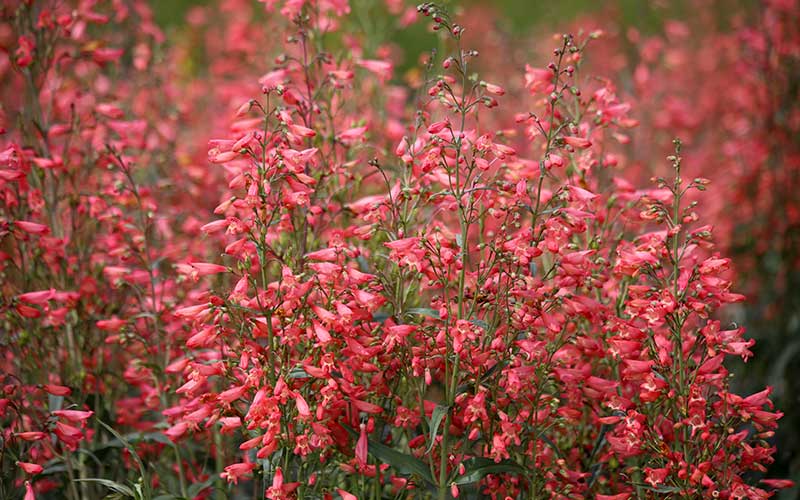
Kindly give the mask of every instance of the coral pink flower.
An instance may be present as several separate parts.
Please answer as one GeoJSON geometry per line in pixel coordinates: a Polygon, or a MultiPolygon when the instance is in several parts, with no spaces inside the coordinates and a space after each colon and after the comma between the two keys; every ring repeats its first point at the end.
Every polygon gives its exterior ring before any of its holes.
{"type": "Polygon", "coordinates": [[[17,465],[24,470],[28,474],[35,475],[40,473],[45,469],[40,465],[31,463],[23,462],[17,462],[17,465]]]}
{"type": "Polygon", "coordinates": [[[225,467],[224,471],[220,475],[221,478],[227,480],[228,483],[238,484],[239,479],[250,474],[257,464],[253,463],[237,463],[225,467]]]}

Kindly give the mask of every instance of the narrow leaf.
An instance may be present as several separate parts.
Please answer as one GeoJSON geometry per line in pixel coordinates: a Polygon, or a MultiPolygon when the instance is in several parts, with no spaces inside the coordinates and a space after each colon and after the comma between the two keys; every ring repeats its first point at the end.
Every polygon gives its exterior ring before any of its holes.
{"type": "Polygon", "coordinates": [[[99,478],[87,478],[85,479],[74,479],[75,481],[84,482],[94,482],[105,486],[115,492],[129,497],[135,497],[134,492],[127,486],[110,480],[99,478]]]}
{"type": "Polygon", "coordinates": [[[456,478],[453,482],[458,485],[465,485],[479,482],[482,479],[489,474],[514,474],[522,477],[526,477],[526,469],[514,462],[507,460],[497,463],[490,459],[489,458],[474,458],[467,460],[464,464],[466,470],[465,474],[456,478]]]}
{"type": "Polygon", "coordinates": [[[426,450],[426,454],[430,453],[434,445],[438,430],[442,420],[446,415],[449,410],[448,406],[437,405],[433,411],[429,423],[429,444],[426,450]]]}
{"type": "Polygon", "coordinates": [[[413,456],[399,452],[389,447],[369,439],[369,453],[378,460],[391,466],[401,475],[416,475],[431,484],[435,484],[428,467],[425,463],[413,456]]]}
{"type": "Polygon", "coordinates": [[[218,476],[213,475],[205,481],[199,483],[195,483],[189,486],[187,493],[190,498],[194,498],[207,488],[213,485],[218,478],[218,476]]]}
{"type": "Polygon", "coordinates": [[[287,378],[293,379],[297,379],[312,378],[302,367],[297,366],[297,367],[292,368],[287,378]]]}
{"type": "Polygon", "coordinates": [[[439,312],[431,308],[412,308],[407,311],[408,314],[412,314],[424,316],[429,317],[435,319],[440,319],[439,312]]]}
{"type": "Polygon", "coordinates": [[[97,422],[101,425],[124,445],[136,462],[140,473],[140,477],[147,486],[149,496],[149,483],[145,466],[132,444],[113,428],[98,418],[97,422]]]}
{"type": "MultiPolygon", "coordinates": [[[[394,468],[399,475],[411,476],[415,475],[432,485],[436,484],[432,477],[427,464],[413,456],[400,452],[373,440],[368,440],[368,453],[379,461],[387,464],[394,468]]],[[[358,433],[347,426],[343,426],[352,437],[357,437],[358,433]]]]}

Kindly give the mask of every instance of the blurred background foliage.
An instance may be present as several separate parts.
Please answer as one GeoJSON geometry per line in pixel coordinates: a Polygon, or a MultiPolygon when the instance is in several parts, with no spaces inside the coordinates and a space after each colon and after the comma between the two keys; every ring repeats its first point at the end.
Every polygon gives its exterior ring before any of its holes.
{"type": "MultiPolygon", "coordinates": [[[[446,0],[435,2],[457,14],[460,8],[478,7],[489,8],[498,13],[497,18],[491,20],[491,27],[511,37],[520,38],[535,32],[557,32],[559,28],[599,13],[612,13],[616,30],[622,33],[633,27],[645,36],[663,31],[665,19],[687,19],[693,15],[697,3],[690,0],[446,0]]],[[[429,31],[424,23],[415,23],[406,29],[392,33],[389,38],[403,50],[405,58],[399,69],[403,72],[418,67],[419,56],[427,53],[437,44],[436,37],[429,31]]],[[[168,35],[175,37],[186,28],[185,21],[186,15],[193,7],[207,5],[209,0],[150,0],[158,23],[168,35]]],[[[350,0],[356,15],[373,30],[378,39],[385,39],[389,22],[382,0],[350,0]]],[[[729,24],[731,13],[758,10],[758,0],[706,0],[704,8],[712,10],[720,28],[729,24]]],[[[410,4],[416,0],[406,0],[410,4]]]]}
{"type": "MultiPolygon", "coordinates": [[[[612,7],[619,15],[620,24],[636,26],[644,32],[653,32],[659,30],[666,18],[684,18],[692,15],[693,6],[685,0],[662,0],[658,1],[638,0],[563,0],[559,1],[545,0],[447,0],[438,2],[452,9],[462,5],[490,5],[503,14],[507,23],[507,27],[518,33],[544,26],[553,26],[612,7]]],[[[207,0],[150,0],[158,22],[162,27],[167,29],[181,25],[185,19],[185,15],[191,7],[208,4],[207,0]]],[[[727,16],[732,10],[730,1],[708,0],[708,7],[715,10],[721,23],[726,22],[727,16]]],[[[754,0],[738,0],[737,4],[752,9],[758,8],[758,2],[754,0]]],[[[354,4],[369,4],[380,3],[375,0],[357,0],[354,4]]]]}
{"type": "MultiPolygon", "coordinates": [[[[777,406],[785,415],[774,441],[778,448],[777,460],[769,472],[769,476],[789,478],[800,484],[800,413],[800,269],[780,270],[782,263],[797,261],[800,247],[800,234],[788,235],[790,245],[761,254],[756,269],[736,279],[739,289],[755,288],[747,281],[752,279],[760,291],[758,298],[750,295],[746,308],[735,313],[746,327],[749,336],[756,339],[755,356],[748,363],[736,362],[730,364],[739,393],[750,394],[768,385],[776,389],[773,396],[777,406]],[[762,285],[780,277],[782,286],[771,288],[762,285]]],[[[486,21],[487,27],[513,39],[530,40],[532,34],[555,33],[584,21],[591,22],[593,16],[601,20],[604,28],[625,34],[633,29],[644,35],[663,34],[666,20],[692,20],[698,1],[686,0],[443,0],[438,2],[457,15],[461,7],[491,8],[500,15],[486,21]]],[[[399,47],[404,57],[398,67],[398,74],[407,77],[420,69],[420,58],[440,43],[425,23],[414,23],[406,29],[395,31],[381,0],[350,0],[357,23],[365,30],[366,52],[376,51],[378,44],[386,40],[399,47]]],[[[185,20],[192,8],[208,4],[207,0],[151,0],[156,19],[171,41],[194,36],[185,20]]],[[[732,24],[734,15],[758,17],[760,6],[759,0],[708,0],[701,5],[713,13],[711,17],[718,25],[708,27],[723,32],[732,24]]],[[[204,55],[199,47],[184,72],[187,78],[202,78],[205,66],[204,55]]],[[[733,259],[752,251],[755,242],[733,247],[733,259]]],[[[800,499],[800,487],[780,492],[778,499],[800,499]]],[[[639,56],[632,44],[626,56],[631,63],[639,56]]],[[[536,49],[522,47],[523,52],[536,53],[536,49]]],[[[507,54],[489,54],[489,57],[511,57],[507,54]]],[[[797,200],[787,202],[796,207],[800,202],[800,194],[797,200]]]]}

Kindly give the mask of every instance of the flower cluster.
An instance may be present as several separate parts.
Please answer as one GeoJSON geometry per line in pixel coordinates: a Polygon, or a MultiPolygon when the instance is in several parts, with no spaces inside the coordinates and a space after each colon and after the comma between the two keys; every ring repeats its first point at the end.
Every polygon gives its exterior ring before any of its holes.
{"type": "Polygon", "coordinates": [[[323,499],[392,498],[688,498],[761,499],[792,482],[763,478],[776,450],[771,441],[782,414],[772,406],[769,388],[745,397],[734,392],[726,358],[751,359],[754,341],[718,312],[745,299],[732,286],[731,260],[715,248],[714,211],[703,208],[708,181],[677,139],[668,154],[653,146],[653,183],[644,184],[627,143],[642,135],[636,104],[586,62],[605,34],[598,30],[557,36],[546,64],[530,64],[516,75],[481,73],[485,54],[470,48],[472,30],[436,4],[385,3],[399,30],[418,17],[439,33],[443,54],[432,53],[405,86],[399,83],[400,54],[370,23],[371,7],[345,0],[231,0],[189,12],[190,42],[167,47],[145,3],[77,1],[3,5],[2,70],[5,121],[0,156],[0,254],[2,330],[0,496],[92,498],[110,491],[121,497],[323,499]],[[206,57],[207,75],[194,66],[206,57]]]}

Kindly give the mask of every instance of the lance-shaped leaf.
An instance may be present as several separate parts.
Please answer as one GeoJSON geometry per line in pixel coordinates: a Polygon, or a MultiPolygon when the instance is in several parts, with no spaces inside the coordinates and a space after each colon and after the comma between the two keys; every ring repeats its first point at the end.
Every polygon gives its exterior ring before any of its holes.
{"type": "MultiPolygon", "coordinates": [[[[410,476],[416,476],[422,479],[431,485],[436,484],[431,475],[428,465],[414,456],[403,453],[371,439],[368,442],[368,450],[370,455],[380,462],[390,465],[399,475],[410,476]]],[[[358,435],[356,431],[346,426],[342,426],[354,437],[358,435]]]]}
{"type": "Polygon", "coordinates": [[[464,474],[455,478],[454,483],[458,485],[465,485],[479,482],[482,479],[489,474],[513,474],[524,478],[527,474],[526,469],[514,462],[507,460],[497,463],[490,459],[482,457],[474,457],[464,462],[465,472],[464,474]]]}
{"type": "Polygon", "coordinates": [[[447,414],[449,410],[448,406],[437,405],[434,409],[428,423],[429,423],[429,443],[425,453],[430,453],[434,445],[438,430],[442,420],[447,414]]]}

